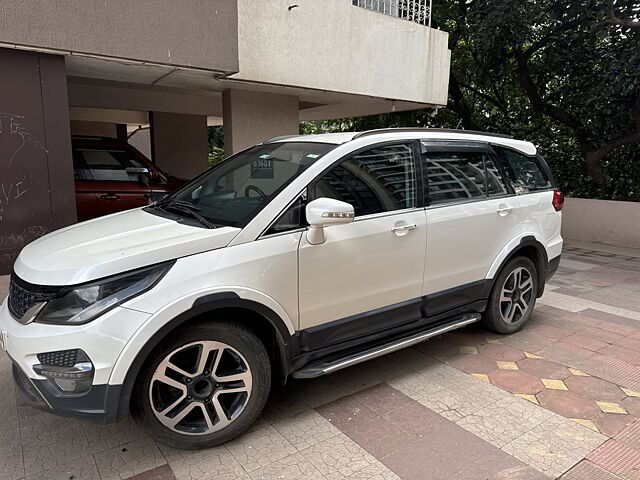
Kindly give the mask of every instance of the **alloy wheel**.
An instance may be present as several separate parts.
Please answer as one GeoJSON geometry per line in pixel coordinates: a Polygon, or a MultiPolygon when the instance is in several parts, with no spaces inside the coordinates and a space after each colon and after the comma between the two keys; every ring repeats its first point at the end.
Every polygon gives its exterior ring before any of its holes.
{"type": "Polygon", "coordinates": [[[169,353],[160,363],[154,373],[149,386],[149,398],[155,416],[166,427],[181,434],[194,435],[210,434],[226,427],[234,421],[244,410],[251,395],[252,385],[252,375],[248,363],[239,351],[227,344],[216,341],[200,341],[185,345],[169,353]]]}
{"type": "Polygon", "coordinates": [[[528,310],[533,298],[534,293],[533,288],[533,280],[531,272],[526,267],[518,267],[507,277],[502,287],[499,303],[501,316],[503,321],[509,324],[515,323],[524,317],[528,310]]]}

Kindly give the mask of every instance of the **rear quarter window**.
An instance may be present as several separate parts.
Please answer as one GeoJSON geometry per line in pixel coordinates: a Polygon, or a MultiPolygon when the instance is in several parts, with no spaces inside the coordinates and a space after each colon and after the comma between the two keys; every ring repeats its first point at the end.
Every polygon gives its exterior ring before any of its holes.
{"type": "Polygon", "coordinates": [[[507,174],[514,188],[518,187],[526,189],[528,191],[542,190],[552,188],[552,182],[547,173],[540,160],[537,156],[527,156],[510,149],[493,146],[503,163],[507,174]]]}

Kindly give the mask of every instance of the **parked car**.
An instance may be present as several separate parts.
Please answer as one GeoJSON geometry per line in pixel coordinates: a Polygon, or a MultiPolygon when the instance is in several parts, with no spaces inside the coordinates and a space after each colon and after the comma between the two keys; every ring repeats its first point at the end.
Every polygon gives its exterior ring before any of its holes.
{"type": "Polygon", "coordinates": [[[33,404],[58,414],[107,423],[123,418],[131,410],[163,443],[184,448],[211,447],[236,437],[256,420],[266,402],[273,380],[319,377],[481,320],[499,334],[515,332],[528,320],[546,281],[558,268],[562,246],[560,228],[563,199],[545,162],[531,143],[497,135],[432,129],[388,130],[279,138],[237,153],[154,205],[103,217],[49,234],[25,247],[16,261],[8,298],[0,311],[1,342],[11,358],[16,383],[33,404]]]}
{"type": "Polygon", "coordinates": [[[78,220],[82,221],[112,213],[147,205],[169,193],[186,182],[165,173],[132,146],[117,139],[106,137],[72,136],[72,143],[77,212],[78,220]]]}

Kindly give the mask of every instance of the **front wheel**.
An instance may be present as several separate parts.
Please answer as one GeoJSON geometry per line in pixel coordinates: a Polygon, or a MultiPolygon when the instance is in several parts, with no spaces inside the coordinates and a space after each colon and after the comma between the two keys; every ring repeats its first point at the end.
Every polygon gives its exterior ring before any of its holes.
{"type": "Polygon", "coordinates": [[[505,334],[513,333],[521,328],[531,315],[535,304],[538,288],[537,270],[533,262],[525,257],[515,257],[505,266],[497,277],[483,318],[485,325],[490,329],[498,333],[505,334]]]}
{"type": "Polygon", "coordinates": [[[143,423],[160,441],[173,447],[191,449],[211,447],[228,441],[244,432],[256,420],[263,408],[269,393],[271,381],[271,372],[269,358],[261,341],[253,332],[240,325],[229,322],[217,322],[184,330],[158,347],[142,373],[143,380],[135,393],[143,423]]]}

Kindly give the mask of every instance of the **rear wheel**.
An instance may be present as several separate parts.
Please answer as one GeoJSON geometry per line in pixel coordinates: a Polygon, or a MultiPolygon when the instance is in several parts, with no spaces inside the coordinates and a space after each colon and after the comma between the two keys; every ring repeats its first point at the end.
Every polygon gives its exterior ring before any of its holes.
{"type": "Polygon", "coordinates": [[[530,317],[535,304],[538,288],[537,271],[533,262],[525,257],[516,257],[507,263],[496,279],[483,319],[486,326],[497,333],[508,334],[519,330],[530,317]]]}
{"type": "Polygon", "coordinates": [[[136,392],[143,422],[161,442],[177,448],[205,448],[223,443],[241,434],[256,420],[263,408],[269,393],[271,381],[271,372],[269,358],[261,341],[253,332],[238,324],[227,322],[217,322],[184,330],[158,347],[142,372],[143,380],[136,392]]]}

